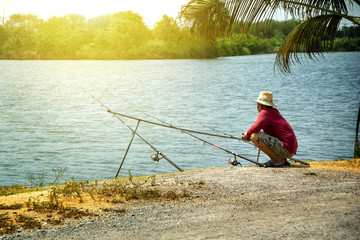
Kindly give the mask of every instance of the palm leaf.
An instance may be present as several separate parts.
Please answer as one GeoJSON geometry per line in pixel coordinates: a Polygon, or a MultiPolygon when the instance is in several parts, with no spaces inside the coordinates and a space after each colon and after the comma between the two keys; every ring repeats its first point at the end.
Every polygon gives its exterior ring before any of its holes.
{"type": "Polygon", "coordinates": [[[297,53],[304,53],[311,59],[316,59],[316,55],[331,51],[334,38],[335,38],[335,34],[342,18],[336,15],[321,15],[306,20],[299,24],[285,39],[280,47],[276,56],[275,64],[279,67],[282,72],[286,73],[290,73],[290,65],[295,62],[300,63],[300,59],[297,53]]]}
{"type": "Polygon", "coordinates": [[[181,11],[179,14],[180,19],[184,19],[186,24],[185,26],[190,25],[190,29],[197,34],[206,38],[212,41],[216,39],[216,37],[221,36],[224,32],[228,32],[229,22],[229,15],[226,8],[224,7],[224,3],[220,0],[191,0],[187,5],[183,6],[181,11]]]}
{"type": "Polygon", "coordinates": [[[290,64],[293,62],[301,62],[296,53],[305,52],[312,60],[316,54],[321,54],[325,51],[329,51],[341,18],[345,18],[360,26],[360,21],[359,17],[348,15],[348,6],[355,4],[360,5],[360,0],[191,0],[188,4],[184,5],[179,15],[180,20],[184,19],[189,24],[192,31],[212,41],[216,40],[217,37],[231,34],[234,27],[235,26],[247,34],[254,25],[256,29],[258,23],[264,21],[266,25],[272,20],[276,11],[280,9],[294,18],[299,18],[304,20],[286,39],[277,54],[276,63],[283,72],[290,72],[290,64]],[[292,62],[291,58],[294,58],[292,62]]]}
{"type": "Polygon", "coordinates": [[[214,31],[214,26],[220,27],[219,26],[226,28],[216,31],[222,33],[231,30],[232,26],[237,22],[241,22],[245,24],[244,30],[248,31],[250,26],[261,21],[268,21],[272,19],[276,11],[280,9],[294,18],[307,19],[307,18],[325,14],[338,15],[344,17],[349,17],[349,20],[355,17],[347,16],[348,8],[346,2],[350,5],[356,4],[360,6],[360,0],[190,0],[188,4],[182,6],[181,12],[179,14],[179,19],[191,20],[193,25],[201,26],[198,30],[195,26],[193,26],[199,34],[206,30],[214,31]]]}
{"type": "Polygon", "coordinates": [[[189,3],[183,6],[179,14],[179,18],[188,22],[191,26],[190,28],[199,35],[207,37],[211,40],[213,40],[213,34],[218,35],[230,34],[231,30],[235,23],[239,26],[240,25],[244,31],[248,31],[252,23],[260,20],[265,17],[271,18],[278,6],[279,1],[259,0],[261,1],[245,0],[230,0],[226,1],[222,0],[191,0],[189,3]],[[267,4],[269,2],[275,2],[275,6],[267,4]]]}

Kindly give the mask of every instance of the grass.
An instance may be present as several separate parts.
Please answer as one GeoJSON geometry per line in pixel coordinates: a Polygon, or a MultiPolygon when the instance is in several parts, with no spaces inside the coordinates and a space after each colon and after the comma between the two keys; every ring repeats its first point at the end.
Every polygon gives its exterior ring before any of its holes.
{"type": "Polygon", "coordinates": [[[11,219],[12,218],[9,218],[7,213],[5,214],[0,214],[0,235],[9,234],[16,232],[17,227],[16,226],[11,219]]]}
{"type": "Polygon", "coordinates": [[[41,229],[41,222],[37,220],[33,217],[31,217],[20,214],[21,215],[18,215],[16,219],[18,224],[19,223],[20,223],[23,229],[41,229]]]}
{"type": "MultiPolygon", "coordinates": [[[[97,216],[98,214],[85,210],[81,207],[75,207],[84,204],[90,204],[95,205],[110,204],[110,207],[100,208],[104,212],[112,212],[122,214],[127,211],[122,208],[111,206],[112,205],[121,204],[128,201],[151,200],[176,200],[180,198],[188,197],[192,194],[186,191],[179,192],[171,191],[162,191],[156,187],[156,176],[144,177],[145,176],[133,177],[129,170],[129,177],[100,182],[96,181],[89,183],[90,182],[77,181],[73,178],[69,181],[65,181],[63,185],[57,185],[49,188],[48,195],[28,198],[23,204],[18,203],[10,204],[0,204],[0,211],[10,211],[6,213],[0,213],[0,235],[14,233],[19,228],[23,230],[30,229],[38,229],[42,228],[41,221],[53,225],[63,224],[63,219],[80,219],[91,216],[97,216]],[[32,212],[43,216],[43,219],[36,219],[30,216],[32,212]],[[22,210],[21,214],[14,214],[13,210],[22,210]],[[14,215],[10,218],[9,213],[14,215]]],[[[15,191],[23,191],[27,189],[17,187],[13,188],[6,188],[3,195],[7,196],[11,194],[15,191]]]]}
{"type": "Polygon", "coordinates": [[[22,186],[16,185],[12,186],[0,186],[0,196],[6,196],[21,193],[26,191],[27,190],[27,186],[25,185],[20,185],[22,186]]]}
{"type": "Polygon", "coordinates": [[[341,160],[329,161],[311,161],[310,164],[312,168],[321,168],[337,170],[348,170],[359,171],[360,169],[360,159],[351,159],[347,160],[339,159],[341,160]]]}
{"type": "Polygon", "coordinates": [[[8,205],[2,204],[0,204],[0,210],[12,210],[21,209],[23,206],[23,204],[20,204],[17,203],[8,205]]]}

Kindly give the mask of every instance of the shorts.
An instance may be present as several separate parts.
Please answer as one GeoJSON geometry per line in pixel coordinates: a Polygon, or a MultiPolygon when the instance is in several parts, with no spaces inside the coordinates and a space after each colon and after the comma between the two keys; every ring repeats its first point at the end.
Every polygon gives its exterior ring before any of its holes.
{"type": "Polygon", "coordinates": [[[294,156],[294,154],[289,152],[284,146],[282,142],[277,138],[266,134],[264,133],[260,133],[259,140],[266,144],[274,153],[280,157],[285,158],[290,158],[294,156]]]}

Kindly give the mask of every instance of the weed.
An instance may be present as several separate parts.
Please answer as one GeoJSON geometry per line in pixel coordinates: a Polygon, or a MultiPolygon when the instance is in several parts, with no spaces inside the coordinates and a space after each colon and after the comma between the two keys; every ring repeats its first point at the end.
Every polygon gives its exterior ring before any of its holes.
{"type": "Polygon", "coordinates": [[[184,198],[189,197],[191,196],[191,192],[190,194],[187,190],[183,190],[182,195],[181,193],[181,197],[186,197],[184,198]]]}
{"type": "Polygon", "coordinates": [[[59,168],[59,169],[52,168],[52,171],[54,175],[53,179],[47,181],[48,177],[47,178],[48,173],[46,169],[44,169],[36,175],[34,175],[27,173],[27,178],[30,183],[31,188],[34,187],[42,187],[48,185],[58,185],[63,178],[64,173],[67,171],[67,167],[63,168],[59,168]]]}
{"type": "Polygon", "coordinates": [[[61,182],[60,181],[64,179],[63,174],[67,171],[67,167],[63,168],[59,168],[59,169],[52,168],[52,172],[54,173],[54,178],[52,182],[51,181],[50,185],[57,185],[61,182]]]}
{"type": "Polygon", "coordinates": [[[31,210],[39,212],[45,212],[54,210],[58,210],[64,208],[63,205],[63,204],[59,199],[58,197],[56,188],[52,188],[52,191],[50,192],[49,199],[48,201],[42,200],[37,199],[37,201],[32,201],[31,198],[26,202],[25,203],[29,210],[31,210]]]}
{"type": "Polygon", "coordinates": [[[155,180],[156,179],[155,175],[151,175],[153,176],[150,176],[151,180],[151,186],[155,186],[156,185],[155,180]]]}
{"type": "Polygon", "coordinates": [[[14,210],[19,209],[23,207],[23,204],[14,204],[10,205],[0,204],[0,209],[3,210],[14,210]]]}
{"type": "Polygon", "coordinates": [[[113,209],[112,211],[116,213],[124,213],[127,211],[124,209],[113,209]]]}
{"type": "Polygon", "coordinates": [[[16,232],[16,225],[14,225],[12,220],[9,220],[11,219],[7,217],[7,213],[5,214],[0,214],[0,236],[6,234],[10,234],[16,232]]]}
{"type": "Polygon", "coordinates": [[[20,214],[17,218],[17,222],[22,223],[22,227],[25,229],[41,229],[41,223],[33,218],[34,217],[29,217],[20,214]]]}
{"type": "Polygon", "coordinates": [[[5,196],[14,194],[22,192],[26,189],[27,189],[26,185],[18,186],[20,185],[15,185],[13,186],[8,187],[6,186],[0,186],[0,196],[5,196]]]}
{"type": "Polygon", "coordinates": [[[42,171],[35,176],[28,173],[26,174],[27,176],[27,178],[30,183],[31,188],[36,187],[40,187],[45,186],[46,182],[47,172],[47,170],[43,169],[42,171]]]}
{"type": "Polygon", "coordinates": [[[115,199],[111,200],[111,203],[116,204],[120,203],[124,203],[124,201],[120,199],[115,199]]]}
{"type": "Polygon", "coordinates": [[[61,219],[48,219],[45,221],[49,224],[54,225],[59,225],[63,223],[63,220],[61,219]]]}
{"type": "Polygon", "coordinates": [[[317,174],[313,172],[304,172],[304,175],[310,175],[317,176],[317,174]]]}
{"type": "Polygon", "coordinates": [[[132,170],[128,169],[129,177],[130,178],[128,178],[131,183],[136,187],[139,187],[145,185],[150,178],[151,180],[151,186],[155,186],[156,185],[155,180],[156,180],[155,175],[153,175],[149,177],[142,183],[137,182],[133,181],[133,176],[131,175],[131,171],[132,170]]]}
{"type": "Polygon", "coordinates": [[[148,189],[142,190],[142,189],[137,193],[139,194],[138,198],[147,199],[155,199],[161,197],[161,194],[159,190],[155,189],[148,189]]]}
{"type": "Polygon", "coordinates": [[[198,183],[198,185],[205,185],[205,181],[204,180],[200,180],[198,183]]]}
{"type": "Polygon", "coordinates": [[[123,213],[127,212],[126,211],[125,209],[115,209],[107,208],[103,208],[102,211],[107,212],[123,213]]]}
{"type": "Polygon", "coordinates": [[[164,194],[165,198],[171,199],[174,200],[179,198],[179,195],[174,191],[170,191],[168,192],[167,192],[164,194]]]}
{"type": "Polygon", "coordinates": [[[63,208],[59,213],[65,218],[71,218],[78,219],[85,216],[91,216],[95,214],[92,214],[87,211],[82,211],[76,208],[63,208]]]}
{"type": "Polygon", "coordinates": [[[77,182],[73,176],[71,180],[69,183],[65,181],[64,186],[64,188],[60,191],[64,196],[68,196],[72,197],[76,196],[79,197],[80,201],[80,202],[84,202],[83,201],[81,193],[82,190],[85,185],[85,183],[81,181],[79,182],[77,182]]]}

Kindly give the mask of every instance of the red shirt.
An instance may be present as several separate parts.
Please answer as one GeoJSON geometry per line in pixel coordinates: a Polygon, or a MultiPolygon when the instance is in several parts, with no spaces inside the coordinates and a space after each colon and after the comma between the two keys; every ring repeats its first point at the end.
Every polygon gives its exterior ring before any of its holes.
{"type": "Polygon", "coordinates": [[[262,128],[264,133],[277,138],[281,141],[286,149],[291,153],[295,154],[298,146],[295,134],[292,128],[288,122],[284,119],[280,113],[275,107],[271,109],[262,109],[259,114],[254,124],[247,132],[247,136],[251,136],[252,133],[259,132],[262,128]]]}

